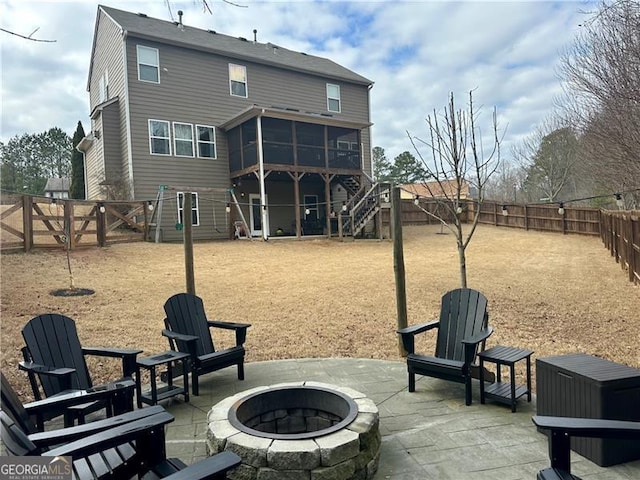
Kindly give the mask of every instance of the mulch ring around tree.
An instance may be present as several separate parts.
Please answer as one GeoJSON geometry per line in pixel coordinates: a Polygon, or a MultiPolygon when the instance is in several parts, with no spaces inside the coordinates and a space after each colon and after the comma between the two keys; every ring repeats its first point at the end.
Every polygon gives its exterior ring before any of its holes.
{"type": "Polygon", "coordinates": [[[86,288],[65,288],[63,289],[59,289],[51,291],[50,294],[54,296],[61,297],[70,297],[79,296],[92,295],[96,292],[94,290],[86,288]]]}

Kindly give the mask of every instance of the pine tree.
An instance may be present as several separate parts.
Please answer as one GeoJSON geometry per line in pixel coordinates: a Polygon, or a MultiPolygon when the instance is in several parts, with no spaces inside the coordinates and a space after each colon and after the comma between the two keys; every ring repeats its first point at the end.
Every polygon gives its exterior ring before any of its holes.
{"type": "Polygon", "coordinates": [[[79,120],[72,141],[71,173],[70,198],[77,199],[85,199],[84,161],[82,153],[75,148],[85,136],[85,133],[82,125],[79,120]]]}

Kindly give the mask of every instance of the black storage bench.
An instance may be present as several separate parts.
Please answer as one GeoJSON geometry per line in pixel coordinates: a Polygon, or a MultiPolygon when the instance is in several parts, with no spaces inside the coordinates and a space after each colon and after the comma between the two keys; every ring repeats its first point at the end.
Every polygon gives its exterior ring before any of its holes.
{"type": "MultiPolygon", "coordinates": [[[[537,415],[636,421],[640,421],[640,369],[630,367],[585,354],[571,354],[536,359],[536,377],[537,415]]],[[[614,439],[571,438],[571,449],[600,466],[608,466],[640,459],[640,443],[614,439]]]]}

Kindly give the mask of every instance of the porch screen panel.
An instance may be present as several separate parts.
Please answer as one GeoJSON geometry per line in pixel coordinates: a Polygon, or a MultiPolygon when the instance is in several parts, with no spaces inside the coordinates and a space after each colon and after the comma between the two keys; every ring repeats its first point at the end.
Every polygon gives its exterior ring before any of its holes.
{"type": "Polygon", "coordinates": [[[297,147],[298,165],[304,166],[325,167],[324,138],[324,126],[300,122],[296,124],[296,133],[297,147]]]}
{"type": "Polygon", "coordinates": [[[358,130],[335,127],[328,127],[329,161],[329,167],[334,168],[355,169],[359,169],[361,164],[360,157],[360,151],[358,139],[358,130]]]}
{"type": "Polygon", "coordinates": [[[294,161],[293,148],[292,121],[270,118],[262,118],[262,124],[263,146],[264,159],[265,163],[293,165],[294,161]]]}
{"type": "Polygon", "coordinates": [[[229,156],[229,161],[230,171],[235,171],[243,169],[242,160],[242,149],[241,140],[240,127],[236,127],[229,131],[227,136],[229,156]]]}
{"type": "Polygon", "coordinates": [[[243,157],[243,168],[246,168],[257,163],[257,150],[256,146],[257,138],[257,129],[256,118],[249,120],[241,125],[243,157]]]}

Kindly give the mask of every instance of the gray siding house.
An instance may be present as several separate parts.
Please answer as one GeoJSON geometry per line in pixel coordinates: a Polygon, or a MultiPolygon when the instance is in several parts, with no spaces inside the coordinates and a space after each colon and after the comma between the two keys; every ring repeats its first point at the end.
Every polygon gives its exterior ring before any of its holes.
{"type": "Polygon", "coordinates": [[[140,200],[156,199],[161,215],[156,215],[158,236],[166,241],[181,239],[183,192],[192,191],[193,239],[230,238],[234,231],[255,236],[335,234],[337,212],[345,211],[371,186],[370,91],[373,82],[330,60],[249,39],[237,38],[188,26],[188,22],[171,22],[99,5],[96,20],[87,88],[90,94],[91,131],[79,145],[85,156],[87,199],[106,199],[108,195],[140,200]],[[233,228],[244,217],[247,227],[233,228]]]}

